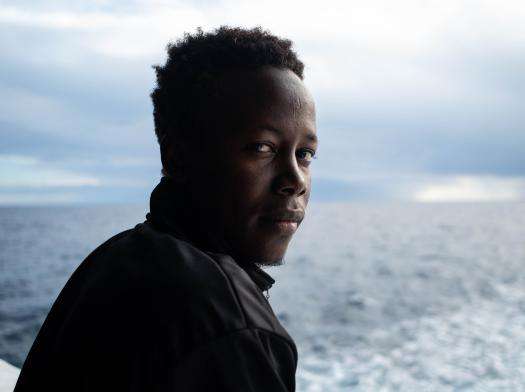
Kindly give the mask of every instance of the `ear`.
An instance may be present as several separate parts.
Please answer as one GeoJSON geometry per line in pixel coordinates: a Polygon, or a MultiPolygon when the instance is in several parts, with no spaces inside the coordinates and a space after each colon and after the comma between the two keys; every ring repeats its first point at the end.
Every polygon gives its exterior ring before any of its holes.
{"type": "Polygon", "coordinates": [[[188,157],[189,157],[187,144],[183,142],[176,142],[176,143],[165,147],[163,154],[163,164],[169,174],[171,178],[178,182],[185,182],[187,178],[188,174],[188,157]]]}

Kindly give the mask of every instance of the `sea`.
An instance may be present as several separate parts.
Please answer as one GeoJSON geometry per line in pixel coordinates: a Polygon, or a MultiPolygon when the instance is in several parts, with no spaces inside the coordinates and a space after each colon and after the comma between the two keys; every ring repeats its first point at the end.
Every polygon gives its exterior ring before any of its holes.
{"type": "MultiPolygon", "coordinates": [[[[291,242],[283,264],[265,269],[277,281],[269,292],[269,300],[276,314],[297,344],[299,361],[296,377],[298,391],[525,391],[525,203],[317,203],[308,205],[306,217],[291,242]]],[[[73,271],[90,252],[109,237],[145,220],[146,205],[94,205],[78,207],[0,207],[0,358],[20,368],[51,305],[73,271]]]]}

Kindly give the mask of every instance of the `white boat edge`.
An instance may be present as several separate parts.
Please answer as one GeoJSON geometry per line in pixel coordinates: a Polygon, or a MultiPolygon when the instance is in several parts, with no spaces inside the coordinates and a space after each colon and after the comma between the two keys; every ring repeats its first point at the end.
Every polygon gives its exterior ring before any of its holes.
{"type": "Polygon", "coordinates": [[[13,391],[20,372],[20,370],[16,367],[1,359],[0,360],[0,392],[11,392],[13,391]]]}

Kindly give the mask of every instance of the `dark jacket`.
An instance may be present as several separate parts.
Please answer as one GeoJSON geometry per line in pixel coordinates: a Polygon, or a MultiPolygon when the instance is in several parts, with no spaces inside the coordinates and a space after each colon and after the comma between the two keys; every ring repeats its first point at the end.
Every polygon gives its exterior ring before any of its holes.
{"type": "Polygon", "coordinates": [[[149,213],[144,222],[111,238],[91,253],[72,275],[55,302],[36,339],[22,369],[15,391],[262,391],[295,391],[295,374],[297,363],[297,351],[292,339],[278,321],[263,293],[275,282],[271,277],[255,265],[237,263],[230,255],[205,250],[207,241],[196,237],[198,230],[174,212],[176,186],[164,178],[152,193],[149,213]]]}

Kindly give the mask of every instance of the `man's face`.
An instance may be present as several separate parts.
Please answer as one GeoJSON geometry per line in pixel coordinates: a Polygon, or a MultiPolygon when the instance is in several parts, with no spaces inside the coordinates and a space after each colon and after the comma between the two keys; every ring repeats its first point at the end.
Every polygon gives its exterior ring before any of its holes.
{"type": "Polygon", "coordinates": [[[196,166],[198,173],[192,174],[192,197],[199,209],[201,223],[224,243],[231,256],[238,261],[256,262],[262,264],[277,264],[281,262],[292,236],[301,222],[309,199],[311,185],[310,164],[317,148],[315,109],[313,99],[301,81],[292,71],[268,66],[252,71],[239,71],[229,73],[220,79],[223,86],[221,101],[214,107],[212,121],[214,130],[195,157],[198,161],[196,166]]]}

